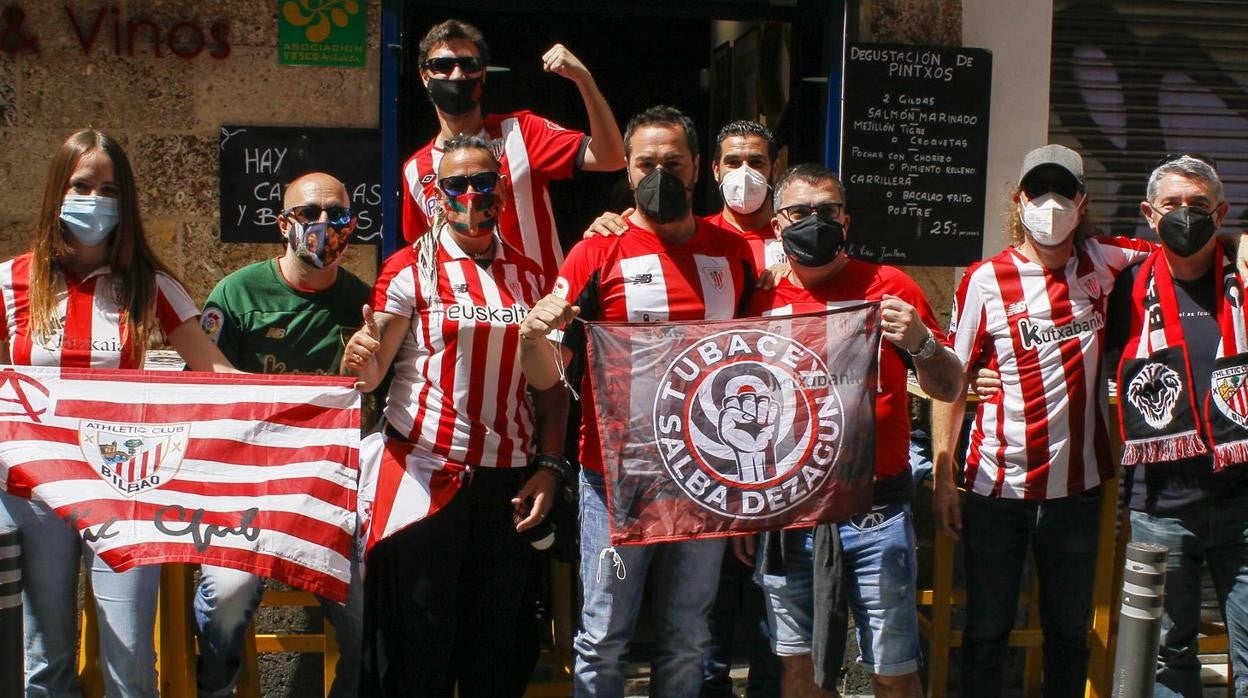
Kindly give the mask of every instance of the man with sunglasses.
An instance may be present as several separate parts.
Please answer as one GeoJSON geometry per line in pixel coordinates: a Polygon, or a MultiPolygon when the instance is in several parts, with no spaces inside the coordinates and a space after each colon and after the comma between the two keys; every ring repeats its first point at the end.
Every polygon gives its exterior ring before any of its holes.
{"type": "MultiPolygon", "coordinates": [[[[773,651],[782,658],[784,696],[834,696],[848,628],[842,598],[854,615],[861,662],[871,673],[876,696],[920,696],[918,626],[915,593],[915,535],[909,502],[912,489],[908,452],[910,426],[906,385],[906,369],[913,368],[924,391],[949,400],[962,390],[961,367],[953,353],[943,345],[944,335],[919,286],[900,269],[851,259],[844,251],[849,229],[844,188],[835,174],[819,164],[802,164],[784,172],[775,185],[772,227],[790,266],[771,289],[760,290],[750,301],[749,314],[767,316],[820,311],[861,300],[880,301],[883,338],[889,343],[880,356],[880,390],[876,405],[876,476],[871,511],[850,520],[813,529],[769,533],[757,566],[767,601],[773,651]]],[[[734,538],[734,546],[744,562],[755,563],[754,537],[734,538]]]]}
{"type": "Polygon", "coordinates": [[[590,73],[575,55],[561,45],[555,45],[542,58],[544,69],[570,80],[579,88],[589,120],[590,135],[570,130],[527,110],[503,114],[483,114],[481,103],[489,54],[485,39],[476,27],[452,18],[433,26],[420,41],[418,52],[419,74],[438,115],[440,130],[433,140],[414,154],[404,165],[402,224],[407,241],[415,240],[429,228],[436,203],[436,174],[444,141],[457,135],[480,135],[490,141],[511,185],[499,227],[504,240],[540,264],[547,279],[554,280],[564,256],[550,206],[549,181],[569,178],[579,171],[612,171],[624,167],[622,138],[612,112],[590,73]]]}
{"type": "MultiPolygon", "coordinates": [[[[246,372],[338,374],[345,339],[361,324],[360,308],[369,300],[372,289],[340,264],[357,223],[344,184],[328,174],[315,172],[301,176],[287,186],[277,225],[285,246],[281,256],[244,267],[223,278],[208,296],[201,319],[202,327],[236,368],[246,372]]],[[[200,696],[231,696],[242,653],[242,636],[263,595],[263,578],[240,571],[203,564],[194,604],[199,644],[198,683],[200,696]]],[[[333,624],[341,653],[331,693],[335,698],[356,695],[360,659],[361,613],[360,586],[354,578],[346,606],[321,598],[326,618],[333,624]]]]}

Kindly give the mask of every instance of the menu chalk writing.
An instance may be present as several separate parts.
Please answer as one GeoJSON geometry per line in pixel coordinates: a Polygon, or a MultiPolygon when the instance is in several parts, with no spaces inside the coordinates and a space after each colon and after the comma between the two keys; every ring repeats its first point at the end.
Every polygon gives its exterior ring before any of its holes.
{"type": "Polygon", "coordinates": [[[382,236],[381,139],[379,130],[355,128],[318,128],[226,125],[221,127],[219,137],[220,237],[223,242],[278,242],[277,216],[283,209],[286,186],[300,175],[316,171],[325,172],[341,180],[347,189],[350,207],[357,215],[357,227],[352,243],[378,243],[382,236]]]}
{"type": "Polygon", "coordinates": [[[868,44],[850,44],[845,58],[842,148],[842,174],[851,222],[848,250],[854,256],[871,261],[923,266],[962,266],[980,258],[983,236],[991,77],[991,53],[981,49],[868,44]]]}

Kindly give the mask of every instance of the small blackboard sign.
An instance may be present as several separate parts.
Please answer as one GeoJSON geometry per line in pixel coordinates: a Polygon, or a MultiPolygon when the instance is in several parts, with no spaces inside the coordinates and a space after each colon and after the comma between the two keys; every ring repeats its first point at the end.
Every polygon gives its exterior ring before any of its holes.
{"type": "Polygon", "coordinates": [[[359,217],[353,243],[378,243],[382,237],[381,139],[379,130],[355,128],[321,128],[225,125],[221,127],[219,144],[220,234],[222,242],[274,242],[278,240],[276,217],[282,209],[286,184],[301,175],[315,170],[329,173],[343,182],[350,198],[350,205],[359,217]]]}
{"type": "Polygon", "coordinates": [[[849,253],[871,261],[920,266],[963,266],[982,257],[991,82],[991,54],[983,49],[869,44],[850,44],[845,58],[842,148],[842,173],[851,220],[849,253]]]}

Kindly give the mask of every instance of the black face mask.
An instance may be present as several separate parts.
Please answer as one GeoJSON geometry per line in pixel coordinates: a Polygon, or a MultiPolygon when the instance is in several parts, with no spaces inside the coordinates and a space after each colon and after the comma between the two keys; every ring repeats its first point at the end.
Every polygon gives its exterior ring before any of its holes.
{"type": "Polygon", "coordinates": [[[455,80],[440,78],[428,78],[427,90],[431,99],[438,109],[452,116],[459,116],[469,113],[480,104],[482,93],[482,81],[480,77],[461,80],[455,80]]]}
{"type": "Polygon", "coordinates": [[[684,183],[675,175],[657,167],[638,183],[635,193],[635,198],[638,209],[648,218],[661,223],[668,223],[681,218],[689,212],[689,203],[684,183]]]}
{"type": "Polygon", "coordinates": [[[787,255],[802,266],[811,267],[819,267],[832,261],[839,254],[845,243],[845,230],[842,223],[834,221],[828,222],[812,214],[787,227],[781,231],[782,246],[787,255]]]}
{"type": "Polygon", "coordinates": [[[1165,246],[1180,257],[1186,258],[1201,250],[1214,234],[1217,227],[1211,214],[1188,206],[1184,206],[1175,209],[1164,215],[1158,223],[1158,234],[1165,246]]]}

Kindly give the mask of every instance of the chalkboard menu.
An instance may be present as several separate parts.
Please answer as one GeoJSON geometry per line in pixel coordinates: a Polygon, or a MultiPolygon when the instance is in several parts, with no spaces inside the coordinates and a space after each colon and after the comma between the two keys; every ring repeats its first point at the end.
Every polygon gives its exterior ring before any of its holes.
{"type": "Polygon", "coordinates": [[[841,172],[851,216],[849,253],[864,260],[924,266],[963,266],[981,257],[990,109],[991,53],[981,49],[868,44],[850,44],[845,59],[841,172]]]}
{"type": "Polygon", "coordinates": [[[380,130],[352,128],[318,128],[226,125],[221,127],[219,145],[220,224],[221,240],[225,242],[277,242],[276,216],[282,211],[285,186],[300,175],[314,171],[326,172],[341,180],[347,188],[351,207],[359,217],[353,243],[378,243],[382,235],[381,143],[380,130]]]}

